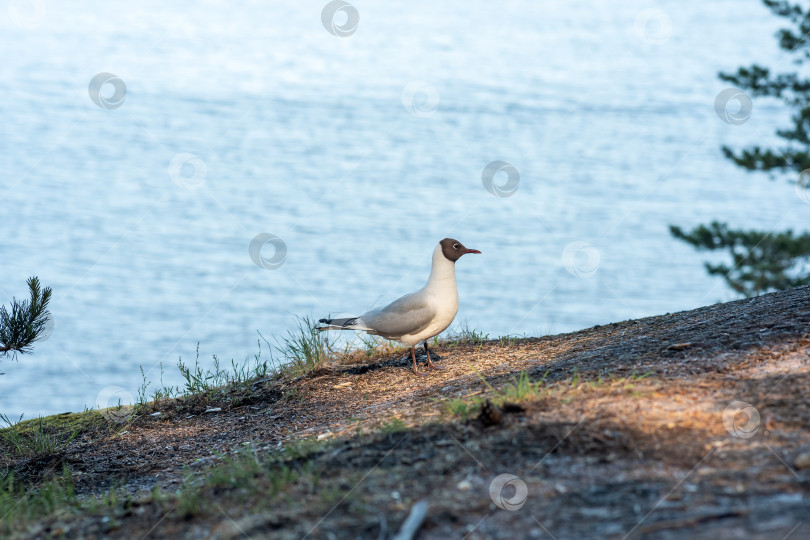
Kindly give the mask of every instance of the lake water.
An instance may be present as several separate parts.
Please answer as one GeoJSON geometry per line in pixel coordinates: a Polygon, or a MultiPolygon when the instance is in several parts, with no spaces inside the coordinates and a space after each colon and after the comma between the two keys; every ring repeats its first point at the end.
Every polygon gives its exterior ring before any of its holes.
{"type": "MultiPolygon", "coordinates": [[[[257,351],[258,333],[277,337],[295,325],[295,317],[360,312],[422,286],[428,274],[432,248],[448,235],[484,252],[457,263],[461,307],[456,321],[494,337],[507,334],[541,335],[689,308],[733,298],[721,281],[705,275],[700,254],[669,236],[668,224],[690,226],[719,218],[735,226],[767,229],[804,228],[810,211],[787,182],[746,174],[721,157],[720,145],[771,144],[790,113],[776,102],[756,101],[749,120],[739,125],[726,124],[715,111],[715,97],[727,87],[715,74],[754,61],[786,71],[793,67],[772,38],[780,23],[757,1],[671,2],[466,2],[452,6],[420,0],[397,6],[355,3],[359,24],[351,36],[333,36],[322,22],[323,0],[284,4],[205,2],[190,10],[151,0],[127,6],[105,1],[66,6],[56,2],[13,0],[0,13],[0,303],[26,295],[25,279],[34,274],[53,289],[53,333],[29,355],[1,361],[0,412],[28,417],[105,405],[137,396],[141,366],[155,383],[164,364],[164,384],[179,384],[176,359],[192,360],[199,341],[201,359],[241,360],[257,351]],[[248,254],[251,241],[263,232],[280,238],[287,254],[279,268],[261,269],[248,254]],[[492,181],[503,189],[510,171],[518,189],[511,194],[485,190],[481,171],[497,159],[511,165],[492,181]],[[88,86],[98,73],[110,73],[92,96],[88,86]]],[[[350,7],[334,16],[335,34],[353,23],[350,7]]],[[[260,253],[270,262],[282,257],[270,242],[260,253]]]]}

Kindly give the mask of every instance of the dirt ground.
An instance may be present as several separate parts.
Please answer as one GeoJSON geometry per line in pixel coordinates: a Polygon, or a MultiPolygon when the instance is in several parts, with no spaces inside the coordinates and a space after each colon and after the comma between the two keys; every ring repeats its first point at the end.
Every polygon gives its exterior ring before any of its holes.
{"type": "Polygon", "coordinates": [[[161,404],[154,415],[140,414],[117,436],[86,433],[57,454],[26,459],[3,456],[3,462],[25,481],[35,482],[68,466],[81,496],[118,486],[127,500],[111,520],[104,512],[61,515],[46,519],[21,532],[21,537],[112,538],[394,538],[418,500],[427,502],[427,514],[414,538],[515,538],[810,539],[810,287],[690,311],[617,323],[555,336],[439,347],[437,364],[445,369],[422,377],[409,372],[409,361],[393,354],[375,363],[324,369],[292,382],[260,381],[238,407],[224,400],[217,412],[204,412],[212,403],[161,404]],[[155,486],[171,492],[181,487],[184,477],[204,479],[207,469],[238,449],[249,447],[260,453],[280,450],[303,438],[321,443],[312,454],[289,463],[298,476],[265,495],[211,487],[205,511],[179,511],[177,503],[156,501],[148,495],[155,486]],[[523,370],[536,382],[546,375],[536,396],[466,416],[448,413],[452,400],[493,398],[523,370]]]}

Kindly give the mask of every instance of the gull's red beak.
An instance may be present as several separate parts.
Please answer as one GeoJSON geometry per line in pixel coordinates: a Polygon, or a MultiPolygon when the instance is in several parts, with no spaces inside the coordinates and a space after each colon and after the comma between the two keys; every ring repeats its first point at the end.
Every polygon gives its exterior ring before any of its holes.
{"type": "Polygon", "coordinates": [[[469,253],[477,254],[481,254],[482,253],[478,250],[472,249],[466,249],[464,253],[466,254],[469,253]]]}

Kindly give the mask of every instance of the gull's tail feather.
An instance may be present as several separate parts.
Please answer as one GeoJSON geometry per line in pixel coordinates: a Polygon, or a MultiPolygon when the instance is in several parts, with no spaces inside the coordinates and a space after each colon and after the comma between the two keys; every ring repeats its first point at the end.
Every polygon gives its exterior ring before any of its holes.
{"type": "Polygon", "coordinates": [[[371,329],[366,327],[366,326],[359,317],[350,317],[352,318],[329,319],[320,319],[318,322],[324,325],[315,328],[320,331],[327,330],[349,330],[370,331],[371,329]]]}

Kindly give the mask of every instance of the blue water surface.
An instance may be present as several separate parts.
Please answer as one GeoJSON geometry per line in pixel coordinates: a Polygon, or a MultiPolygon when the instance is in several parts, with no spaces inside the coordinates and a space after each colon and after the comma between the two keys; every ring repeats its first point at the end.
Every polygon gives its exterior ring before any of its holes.
{"type": "MultiPolygon", "coordinates": [[[[295,317],[360,312],[422,286],[429,270],[431,250],[441,237],[452,236],[484,253],[458,261],[460,308],[456,322],[490,335],[540,335],[685,309],[733,298],[722,282],[705,274],[702,255],[669,236],[668,224],[691,226],[718,218],[740,228],[804,228],[810,211],[788,182],[742,172],[721,155],[720,145],[774,144],[774,131],[790,114],[776,101],[756,100],[749,119],[737,125],[723,121],[715,110],[716,96],[727,87],[716,72],[756,62],[781,70],[795,69],[772,36],[780,24],[755,0],[601,2],[581,0],[563,2],[355,3],[360,23],[350,36],[334,36],[322,22],[323,1],[230,3],[212,0],[191,6],[147,0],[137,3],[12,1],[0,12],[0,303],[26,296],[25,279],[34,274],[53,289],[53,333],[29,355],[1,362],[0,413],[26,417],[110,405],[137,397],[141,365],[154,388],[164,364],[163,384],[180,384],[177,359],[193,360],[197,344],[206,367],[213,356],[241,361],[256,352],[258,335],[280,336],[295,325],[295,317]],[[251,239],[266,232],[283,240],[287,257],[277,269],[261,269],[248,255],[251,239]],[[482,170],[496,159],[511,164],[520,177],[512,196],[495,196],[482,184],[482,170]],[[123,98],[109,82],[91,100],[90,80],[106,72],[126,84],[123,98]]],[[[278,255],[270,244],[260,253],[268,260],[278,255]]],[[[503,187],[508,176],[501,171],[492,183],[503,187]]],[[[338,28],[348,19],[336,13],[338,28]]]]}

